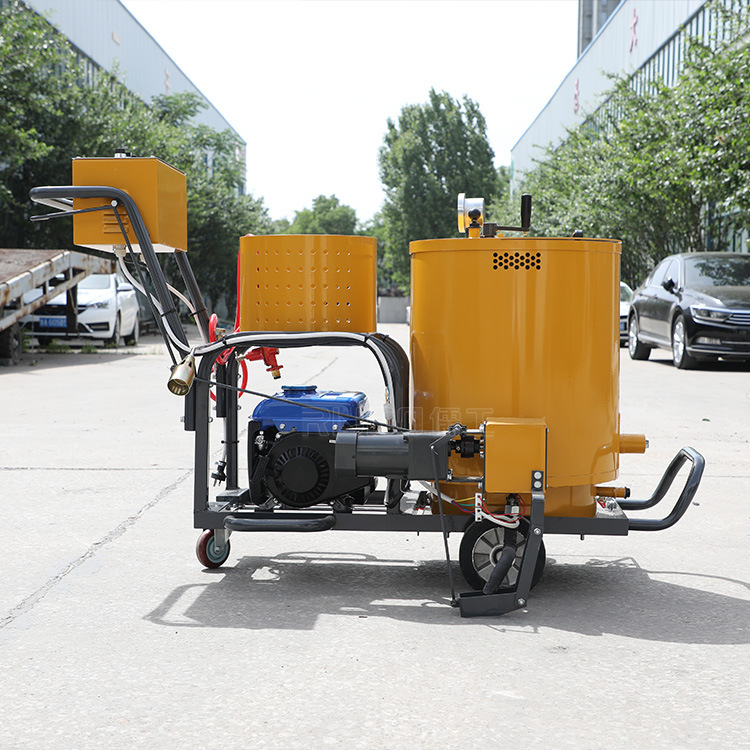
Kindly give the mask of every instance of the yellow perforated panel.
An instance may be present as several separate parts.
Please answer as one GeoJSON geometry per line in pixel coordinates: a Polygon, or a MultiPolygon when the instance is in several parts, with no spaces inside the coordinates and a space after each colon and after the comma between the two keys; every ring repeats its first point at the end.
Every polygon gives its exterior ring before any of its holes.
{"type": "Polygon", "coordinates": [[[371,332],[376,330],[376,239],[370,237],[329,235],[276,235],[242,237],[240,241],[240,326],[242,331],[336,331],[371,332]]]}

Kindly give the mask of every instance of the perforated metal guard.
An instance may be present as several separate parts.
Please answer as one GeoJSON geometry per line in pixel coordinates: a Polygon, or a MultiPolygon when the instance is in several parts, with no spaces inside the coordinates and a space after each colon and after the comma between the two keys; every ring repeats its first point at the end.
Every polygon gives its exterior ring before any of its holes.
{"type": "Polygon", "coordinates": [[[376,239],[360,236],[304,235],[275,235],[271,236],[247,236],[240,239],[241,266],[240,281],[240,324],[242,330],[273,331],[376,331],[376,239]]]}
{"type": "Polygon", "coordinates": [[[541,253],[525,252],[518,251],[514,252],[493,252],[493,270],[541,270],[541,253]]]}

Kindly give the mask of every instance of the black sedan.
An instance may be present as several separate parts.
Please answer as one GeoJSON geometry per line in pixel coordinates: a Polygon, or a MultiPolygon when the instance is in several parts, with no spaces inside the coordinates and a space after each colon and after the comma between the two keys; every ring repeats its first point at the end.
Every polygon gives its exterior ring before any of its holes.
{"type": "Polygon", "coordinates": [[[632,359],[647,360],[653,347],[671,350],[675,366],[682,369],[694,367],[699,362],[721,358],[750,361],[750,254],[702,252],[673,255],[661,261],[634,294],[629,312],[629,352],[632,359]]]}

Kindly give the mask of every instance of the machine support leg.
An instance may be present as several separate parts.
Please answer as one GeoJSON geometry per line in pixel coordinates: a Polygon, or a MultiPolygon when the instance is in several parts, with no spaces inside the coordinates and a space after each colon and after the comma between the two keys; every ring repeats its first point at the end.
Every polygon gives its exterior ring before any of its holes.
{"type": "Polygon", "coordinates": [[[544,494],[540,492],[532,492],[529,532],[526,543],[515,590],[491,594],[485,594],[479,591],[464,593],[459,596],[458,603],[461,617],[498,616],[525,607],[528,601],[534,572],[541,547],[544,527],[544,494]]]}
{"type": "Polygon", "coordinates": [[[532,493],[529,533],[524,550],[524,554],[518,579],[516,594],[516,608],[524,607],[527,603],[534,571],[541,546],[544,526],[544,493],[532,493]]]}
{"type": "Polygon", "coordinates": [[[210,377],[213,362],[211,357],[203,357],[200,362],[198,373],[198,378],[190,391],[195,394],[195,434],[194,487],[194,513],[201,513],[207,510],[209,498],[208,484],[209,480],[209,459],[210,447],[209,424],[210,419],[209,408],[210,398],[208,381],[210,377]]]}
{"type": "MultiPolygon", "coordinates": [[[[226,454],[226,490],[235,490],[239,488],[238,481],[238,395],[236,390],[225,389],[225,405],[226,415],[224,425],[224,438],[226,454]]],[[[238,364],[236,359],[232,356],[226,366],[226,383],[237,384],[238,364]]]]}
{"type": "Polygon", "coordinates": [[[226,545],[232,532],[228,529],[224,528],[218,528],[214,530],[214,546],[217,553],[219,555],[226,545]]]}

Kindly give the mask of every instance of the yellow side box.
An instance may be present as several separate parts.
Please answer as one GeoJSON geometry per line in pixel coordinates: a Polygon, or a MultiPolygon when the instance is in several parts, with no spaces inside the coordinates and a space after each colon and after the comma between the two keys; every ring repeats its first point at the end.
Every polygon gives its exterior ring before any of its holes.
{"type": "Polygon", "coordinates": [[[245,236],[240,239],[240,328],[244,331],[372,332],[376,330],[376,239],[371,237],[335,235],[275,235],[271,236],[245,236]]]}
{"type": "MultiPolygon", "coordinates": [[[[184,173],[155,157],[77,158],[73,160],[73,186],[106,186],[123,190],[135,201],[143,218],[155,250],[159,252],[187,251],[187,222],[186,177],[184,173]]],[[[74,244],[110,252],[113,245],[126,244],[113,210],[74,215],[74,244]]],[[[74,209],[89,208],[108,204],[108,199],[74,199],[74,209]]],[[[120,215],[134,250],[139,251],[137,240],[124,210],[120,210],[120,215]]]]}
{"type": "Polygon", "coordinates": [[[485,424],[485,483],[484,492],[489,493],[525,493],[544,490],[547,470],[547,426],[545,420],[528,418],[489,419],[485,424]],[[543,472],[543,477],[531,477],[538,472],[543,472]]]}

